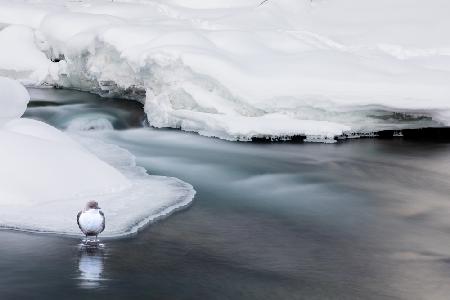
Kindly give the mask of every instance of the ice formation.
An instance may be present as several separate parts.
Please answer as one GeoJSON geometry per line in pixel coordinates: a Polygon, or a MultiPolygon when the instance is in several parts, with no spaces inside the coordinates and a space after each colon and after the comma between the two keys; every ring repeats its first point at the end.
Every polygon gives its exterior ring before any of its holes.
{"type": "Polygon", "coordinates": [[[351,132],[368,133],[377,130],[450,125],[450,40],[443,34],[450,29],[450,2],[443,0],[269,0],[260,5],[260,0],[216,0],[78,1],[0,1],[0,22],[6,26],[0,33],[0,41],[4,41],[0,50],[0,73],[29,83],[56,85],[91,91],[101,95],[131,98],[144,102],[150,124],[156,127],[174,127],[231,140],[247,140],[253,137],[285,137],[305,134],[311,142],[351,132]]]}
{"type": "Polygon", "coordinates": [[[78,235],[79,231],[76,222],[76,214],[88,200],[94,199],[103,204],[103,209],[108,219],[104,236],[119,236],[134,232],[142,226],[152,220],[190,203],[194,194],[192,186],[174,178],[151,176],[147,175],[144,169],[137,167],[131,154],[115,146],[105,144],[78,134],[71,137],[51,126],[35,120],[20,118],[24,111],[29,100],[29,95],[23,86],[16,81],[0,77],[0,101],[2,108],[0,115],[0,139],[2,143],[0,149],[0,227],[14,229],[78,235]]]}

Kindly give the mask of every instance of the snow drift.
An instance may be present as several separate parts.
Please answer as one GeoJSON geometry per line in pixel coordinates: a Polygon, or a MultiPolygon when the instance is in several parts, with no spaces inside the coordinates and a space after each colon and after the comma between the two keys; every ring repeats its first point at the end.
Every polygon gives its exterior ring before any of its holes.
{"type": "Polygon", "coordinates": [[[2,108],[0,112],[0,126],[9,121],[18,118],[23,115],[27,107],[30,97],[26,89],[21,84],[14,80],[6,78],[0,78],[0,89],[1,93],[0,100],[0,104],[2,108]]]}
{"type": "Polygon", "coordinates": [[[174,127],[231,140],[247,140],[253,137],[281,137],[306,134],[312,141],[352,132],[369,132],[378,130],[450,125],[450,40],[441,35],[450,29],[450,2],[443,0],[377,0],[270,0],[261,5],[257,0],[232,1],[226,0],[200,1],[103,1],[57,2],[48,0],[36,2],[0,1],[0,23],[11,24],[0,32],[0,41],[6,41],[0,51],[0,72],[28,83],[57,85],[91,91],[101,95],[135,99],[144,102],[150,124],[156,127],[174,127]],[[16,32],[20,39],[11,42],[12,32],[16,32]]]}
{"type": "Polygon", "coordinates": [[[75,136],[77,141],[53,127],[41,122],[29,119],[19,118],[23,113],[29,100],[29,95],[23,86],[16,81],[0,77],[0,101],[2,108],[0,115],[0,139],[2,143],[0,150],[0,221],[0,227],[24,230],[51,232],[76,235],[79,231],[76,222],[76,214],[84,205],[87,200],[94,199],[102,203],[108,221],[104,236],[119,236],[133,232],[153,219],[169,213],[177,208],[188,204],[193,199],[194,191],[190,185],[174,178],[151,176],[147,175],[144,169],[137,167],[131,154],[117,147],[79,136],[75,136]]]}

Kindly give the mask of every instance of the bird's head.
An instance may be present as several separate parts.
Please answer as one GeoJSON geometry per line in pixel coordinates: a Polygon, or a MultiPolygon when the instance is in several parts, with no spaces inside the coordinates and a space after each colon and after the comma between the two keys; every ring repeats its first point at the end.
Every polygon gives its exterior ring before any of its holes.
{"type": "Polygon", "coordinates": [[[96,201],[91,201],[87,202],[86,206],[86,210],[93,209],[100,209],[99,205],[98,207],[98,202],[96,201]]]}

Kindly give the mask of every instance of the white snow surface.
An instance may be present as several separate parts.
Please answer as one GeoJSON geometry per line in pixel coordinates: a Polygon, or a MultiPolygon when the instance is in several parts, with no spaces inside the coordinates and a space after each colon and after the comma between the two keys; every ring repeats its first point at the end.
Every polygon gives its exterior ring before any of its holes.
{"type": "Polygon", "coordinates": [[[120,236],[135,232],[148,222],[171,212],[175,209],[190,203],[194,194],[192,186],[177,179],[147,175],[145,170],[136,166],[133,156],[121,148],[103,143],[93,138],[79,135],[70,136],[47,124],[34,120],[21,118],[29,99],[28,91],[16,81],[0,77],[0,102],[2,106],[0,129],[0,227],[5,228],[32,231],[37,231],[76,235],[80,234],[76,221],[76,216],[88,200],[96,200],[101,204],[107,218],[107,225],[103,236],[120,236]]]}
{"type": "Polygon", "coordinates": [[[14,80],[0,77],[0,104],[1,108],[0,115],[0,125],[1,127],[4,123],[22,116],[26,109],[28,103],[30,99],[30,97],[25,87],[18,82],[14,80]]]}
{"type": "Polygon", "coordinates": [[[0,32],[0,73],[33,84],[53,84],[95,92],[101,95],[132,98],[144,102],[150,125],[157,127],[173,127],[230,140],[247,140],[253,137],[280,137],[298,135],[329,138],[347,132],[370,132],[375,130],[450,125],[450,40],[445,36],[450,30],[450,1],[444,0],[270,0],[260,5],[261,0],[171,0],[111,1],[0,0],[0,22],[8,26],[0,32]],[[65,58],[59,62],[51,62],[56,58],[65,58]]]}

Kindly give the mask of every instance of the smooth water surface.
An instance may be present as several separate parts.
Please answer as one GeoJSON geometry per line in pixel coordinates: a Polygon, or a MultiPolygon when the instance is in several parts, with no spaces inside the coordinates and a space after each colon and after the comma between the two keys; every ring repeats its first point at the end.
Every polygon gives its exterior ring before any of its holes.
{"type": "Polygon", "coordinates": [[[103,99],[81,92],[47,89],[31,91],[34,99],[27,112],[27,116],[43,120],[63,129],[84,122],[88,123],[89,134],[128,149],[151,174],[174,176],[191,183],[198,192],[192,206],[144,229],[138,235],[123,239],[105,240],[105,247],[98,251],[83,250],[78,246],[79,240],[65,237],[6,231],[0,232],[0,299],[449,299],[450,289],[450,144],[409,142],[401,139],[384,140],[364,139],[331,145],[317,144],[260,144],[228,142],[173,130],[159,130],[141,127],[145,120],[141,105],[132,101],[103,99]],[[95,119],[102,119],[117,130],[95,130],[109,127],[95,125],[95,119]]]}

